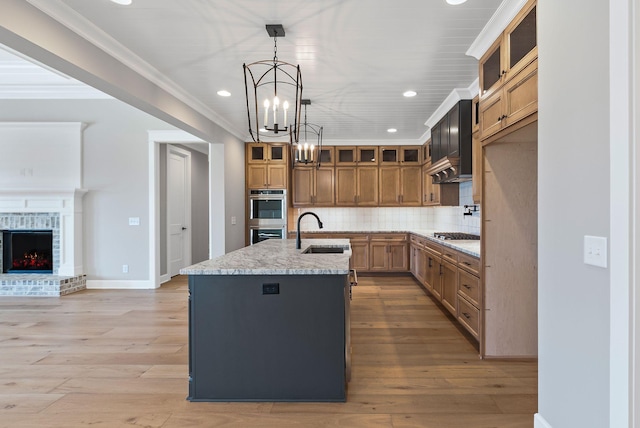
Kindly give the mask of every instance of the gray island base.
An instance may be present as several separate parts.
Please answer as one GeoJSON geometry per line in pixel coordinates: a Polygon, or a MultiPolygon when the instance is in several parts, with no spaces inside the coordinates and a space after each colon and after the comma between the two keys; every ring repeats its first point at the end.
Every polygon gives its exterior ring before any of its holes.
{"type": "Polygon", "coordinates": [[[271,240],[184,269],[181,273],[189,274],[189,401],[345,401],[350,360],[349,327],[349,265],[350,249],[348,240],[303,240],[302,250],[296,250],[293,240],[271,240]],[[346,250],[344,254],[302,254],[311,244],[343,246],[346,250]],[[247,268],[259,257],[266,259],[254,270],[247,268]],[[269,266],[277,273],[269,275],[269,266]]]}

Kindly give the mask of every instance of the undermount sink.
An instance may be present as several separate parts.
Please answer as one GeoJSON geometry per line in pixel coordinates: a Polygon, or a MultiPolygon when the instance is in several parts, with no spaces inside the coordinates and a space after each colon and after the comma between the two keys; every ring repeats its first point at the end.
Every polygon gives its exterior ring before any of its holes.
{"type": "Polygon", "coordinates": [[[341,247],[318,246],[310,246],[301,253],[304,254],[340,254],[344,253],[345,249],[341,247]]]}

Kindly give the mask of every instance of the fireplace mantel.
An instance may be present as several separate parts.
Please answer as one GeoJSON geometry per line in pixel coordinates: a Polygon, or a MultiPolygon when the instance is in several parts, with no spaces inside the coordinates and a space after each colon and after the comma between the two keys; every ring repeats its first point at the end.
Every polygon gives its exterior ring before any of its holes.
{"type": "MultiPolygon", "coordinates": [[[[0,218],[5,218],[9,215],[26,215],[36,213],[58,213],[60,221],[60,234],[59,265],[56,274],[62,276],[75,276],[83,274],[83,209],[82,198],[87,193],[87,189],[19,189],[0,189],[0,218]]],[[[0,223],[0,229],[4,228],[0,223]]]]}

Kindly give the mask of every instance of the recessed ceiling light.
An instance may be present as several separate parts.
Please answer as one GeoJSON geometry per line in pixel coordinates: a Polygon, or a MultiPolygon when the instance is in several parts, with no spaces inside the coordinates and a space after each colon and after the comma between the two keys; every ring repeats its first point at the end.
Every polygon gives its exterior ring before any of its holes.
{"type": "Polygon", "coordinates": [[[466,2],[468,0],[446,0],[447,3],[451,5],[458,5],[466,2]]]}
{"type": "Polygon", "coordinates": [[[132,0],[110,0],[114,3],[122,5],[130,5],[132,4],[132,0]]]}
{"type": "Polygon", "coordinates": [[[220,90],[216,93],[220,96],[224,97],[228,97],[232,94],[231,93],[225,90],[220,90]]]}
{"type": "Polygon", "coordinates": [[[416,92],[412,90],[407,90],[409,91],[405,91],[403,94],[404,97],[413,97],[417,95],[417,92],[416,92]]]}
{"type": "Polygon", "coordinates": [[[387,129],[387,132],[392,133],[398,132],[397,131],[397,129],[395,128],[391,128],[387,129]]]}

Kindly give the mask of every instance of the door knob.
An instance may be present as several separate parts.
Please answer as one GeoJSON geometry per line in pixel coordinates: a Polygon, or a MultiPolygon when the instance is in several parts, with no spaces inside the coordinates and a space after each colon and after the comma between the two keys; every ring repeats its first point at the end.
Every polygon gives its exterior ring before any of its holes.
{"type": "Polygon", "coordinates": [[[184,227],[183,225],[182,230],[187,230],[187,227],[184,227]]]}

